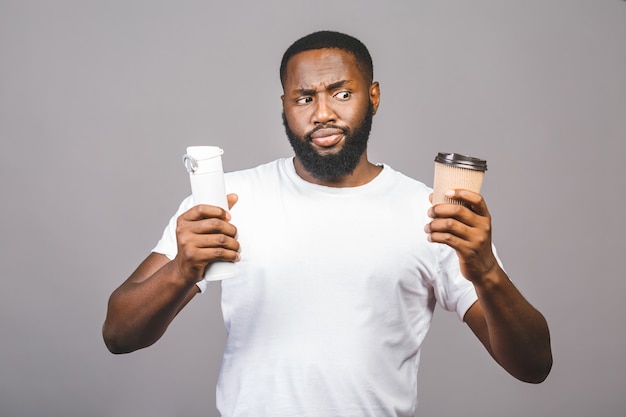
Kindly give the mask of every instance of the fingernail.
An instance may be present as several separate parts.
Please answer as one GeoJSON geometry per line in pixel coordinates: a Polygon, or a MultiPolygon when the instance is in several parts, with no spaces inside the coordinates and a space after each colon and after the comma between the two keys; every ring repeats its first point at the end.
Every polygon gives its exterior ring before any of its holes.
{"type": "Polygon", "coordinates": [[[448,190],[445,192],[445,196],[448,197],[454,197],[455,193],[455,191],[453,190],[448,190]]]}

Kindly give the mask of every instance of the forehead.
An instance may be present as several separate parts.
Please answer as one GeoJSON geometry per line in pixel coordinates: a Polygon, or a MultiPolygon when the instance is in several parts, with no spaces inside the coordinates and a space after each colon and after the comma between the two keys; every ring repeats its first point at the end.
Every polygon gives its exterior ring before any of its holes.
{"type": "Polygon", "coordinates": [[[356,59],[353,54],[343,50],[334,48],[326,48],[301,52],[293,56],[288,62],[287,67],[285,81],[285,89],[316,86],[344,80],[363,82],[364,77],[356,59]]]}

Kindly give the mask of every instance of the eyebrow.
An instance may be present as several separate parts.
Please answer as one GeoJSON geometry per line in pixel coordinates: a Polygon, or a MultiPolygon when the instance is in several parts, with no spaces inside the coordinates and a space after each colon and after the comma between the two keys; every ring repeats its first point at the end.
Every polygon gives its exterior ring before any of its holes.
{"type": "MultiPolygon", "coordinates": [[[[326,88],[326,90],[334,90],[342,87],[349,83],[349,80],[342,80],[329,84],[326,88]]],[[[307,96],[316,94],[316,90],[314,89],[305,88],[302,88],[294,90],[295,93],[299,95],[303,95],[307,96]]]]}

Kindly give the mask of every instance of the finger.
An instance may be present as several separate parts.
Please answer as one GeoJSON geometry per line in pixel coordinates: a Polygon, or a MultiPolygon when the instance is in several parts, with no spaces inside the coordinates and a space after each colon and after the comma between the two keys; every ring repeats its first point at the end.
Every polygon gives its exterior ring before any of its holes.
{"type": "Polygon", "coordinates": [[[202,258],[205,263],[208,263],[216,261],[223,261],[238,262],[240,259],[240,252],[234,248],[215,246],[213,247],[199,248],[197,253],[202,258]]]}
{"type": "Polygon", "coordinates": [[[238,251],[225,248],[217,247],[212,248],[208,248],[200,249],[200,252],[204,259],[207,264],[213,262],[217,261],[221,261],[238,262],[240,259],[240,255],[238,251]]]}
{"type": "Polygon", "coordinates": [[[203,264],[218,260],[239,261],[240,246],[238,241],[232,237],[221,234],[207,234],[203,235],[191,234],[187,234],[178,238],[179,250],[179,254],[184,261],[194,265],[203,264]]]}
{"type": "Polygon", "coordinates": [[[182,264],[182,269],[189,269],[197,272],[190,274],[195,277],[199,272],[203,271],[207,264],[217,261],[223,261],[238,262],[240,258],[239,252],[231,249],[219,247],[201,248],[193,248],[183,247],[179,252],[177,257],[182,264]]]}
{"type": "Polygon", "coordinates": [[[468,207],[458,204],[442,203],[444,204],[438,204],[429,208],[428,215],[431,219],[454,219],[466,224],[471,224],[475,219],[477,215],[468,207]]]}
{"type": "Polygon", "coordinates": [[[225,210],[220,207],[210,205],[200,204],[194,206],[180,216],[185,220],[193,221],[212,218],[216,218],[224,220],[230,220],[230,214],[225,210]]]}
{"type": "Polygon", "coordinates": [[[472,212],[469,208],[454,204],[442,204],[432,207],[429,211],[429,215],[433,220],[425,226],[425,233],[450,233],[472,244],[476,243],[480,245],[484,241],[490,239],[491,233],[491,222],[489,217],[484,217],[472,212]]]}
{"type": "Polygon", "coordinates": [[[460,261],[474,265],[478,265],[486,259],[489,259],[492,255],[491,246],[487,244],[482,243],[487,241],[481,238],[476,240],[460,237],[451,233],[436,232],[429,235],[427,239],[431,242],[445,244],[456,251],[460,261]]]}
{"type": "Polygon", "coordinates": [[[484,239],[480,238],[475,238],[469,235],[461,235],[450,232],[444,232],[434,231],[427,235],[428,241],[447,245],[456,251],[460,259],[466,262],[472,259],[481,259],[488,247],[488,246],[483,245],[484,239]]]}
{"type": "Polygon", "coordinates": [[[463,239],[451,233],[443,232],[432,232],[427,235],[428,241],[447,245],[459,252],[462,252],[467,242],[463,239]]]}
{"type": "Polygon", "coordinates": [[[424,231],[428,234],[432,234],[436,233],[443,234],[450,234],[466,241],[469,239],[473,229],[464,223],[453,218],[442,218],[440,219],[435,219],[424,227],[424,231]]]}
{"type": "Polygon", "coordinates": [[[228,193],[227,198],[228,202],[229,210],[237,203],[238,199],[238,195],[233,193],[229,194],[228,193]]]}
{"type": "Polygon", "coordinates": [[[481,194],[473,192],[468,190],[462,189],[453,189],[445,191],[445,196],[450,199],[460,201],[470,208],[474,212],[480,215],[487,216],[489,215],[485,200],[481,194]]]}
{"type": "Polygon", "coordinates": [[[235,237],[237,233],[237,227],[227,221],[220,218],[209,218],[193,221],[189,221],[184,223],[181,228],[185,229],[192,233],[201,235],[216,234],[223,234],[228,236],[235,237]]]}
{"type": "Polygon", "coordinates": [[[239,243],[237,240],[230,236],[222,234],[211,234],[209,235],[203,235],[199,236],[196,242],[196,247],[201,248],[221,248],[238,252],[239,250],[239,243]]]}

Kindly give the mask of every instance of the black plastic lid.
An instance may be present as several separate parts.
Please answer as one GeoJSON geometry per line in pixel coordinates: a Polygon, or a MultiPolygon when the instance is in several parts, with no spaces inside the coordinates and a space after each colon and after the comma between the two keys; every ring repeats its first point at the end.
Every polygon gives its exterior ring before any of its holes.
{"type": "Polygon", "coordinates": [[[482,160],[477,158],[464,155],[456,153],[439,153],[435,158],[435,162],[436,162],[456,167],[463,168],[480,171],[487,171],[487,164],[486,160],[482,160]]]}

